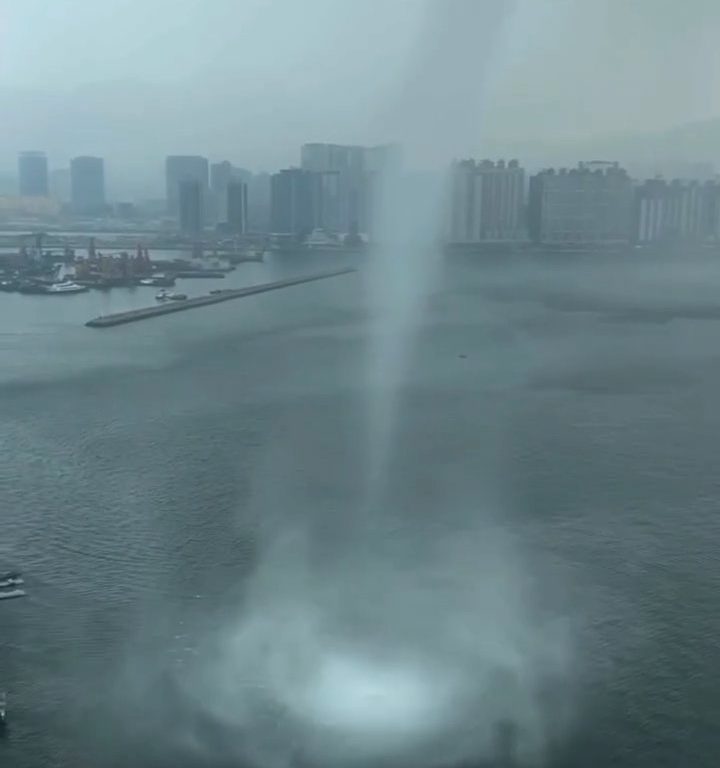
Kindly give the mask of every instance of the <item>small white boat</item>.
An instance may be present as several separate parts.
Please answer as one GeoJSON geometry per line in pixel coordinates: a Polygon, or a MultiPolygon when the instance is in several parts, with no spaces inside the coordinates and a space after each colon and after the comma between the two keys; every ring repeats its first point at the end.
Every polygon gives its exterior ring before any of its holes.
{"type": "Polygon", "coordinates": [[[13,589],[15,590],[4,591],[0,591],[0,600],[18,598],[26,596],[27,593],[22,589],[13,589]]]}
{"type": "Polygon", "coordinates": [[[186,294],[174,292],[169,292],[163,289],[157,293],[155,298],[160,301],[171,300],[185,300],[188,298],[186,294]]]}
{"type": "Polygon", "coordinates": [[[0,730],[6,726],[7,722],[7,697],[4,692],[0,692],[0,730]]]}

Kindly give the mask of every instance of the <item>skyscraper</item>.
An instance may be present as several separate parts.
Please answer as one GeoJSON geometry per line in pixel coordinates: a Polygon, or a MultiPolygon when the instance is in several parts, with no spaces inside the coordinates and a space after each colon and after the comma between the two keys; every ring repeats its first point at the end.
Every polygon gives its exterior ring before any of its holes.
{"type": "Polygon", "coordinates": [[[606,245],[627,243],[631,236],[634,202],[633,184],[627,173],[615,162],[596,161],[588,163],[580,163],[576,169],[555,171],[551,169],[543,171],[531,178],[528,205],[528,226],[532,240],[537,242],[551,244],[591,244],[606,245]]]}
{"type": "Polygon", "coordinates": [[[396,145],[383,145],[372,147],[318,143],[309,143],[301,147],[301,165],[304,170],[326,175],[320,191],[320,207],[323,212],[323,227],[346,232],[356,227],[363,231],[369,231],[373,205],[372,194],[375,177],[392,167],[400,167],[400,148],[396,145]]]}
{"type": "Polygon", "coordinates": [[[251,175],[247,181],[248,187],[248,228],[253,231],[267,232],[270,225],[271,193],[271,177],[269,173],[262,173],[251,175]]]}
{"type": "Polygon", "coordinates": [[[19,153],[18,162],[19,194],[23,196],[44,197],[48,196],[48,173],[47,158],[44,152],[36,151],[27,151],[19,153]]]}
{"type": "Polygon", "coordinates": [[[233,177],[234,168],[229,161],[223,161],[218,163],[214,163],[210,165],[210,187],[213,192],[219,194],[224,194],[227,187],[233,177]]]}
{"type": "Polygon", "coordinates": [[[248,204],[247,185],[240,181],[230,181],[226,188],[226,204],[227,222],[231,231],[237,234],[244,234],[247,230],[247,218],[248,204]]]}
{"type": "Polygon", "coordinates": [[[272,233],[301,235],[310,233],[316,225],[316,213],[315,208],[317,196],[317,186],[319,175],[310,171],[294,168],[282,170],[271,177],[271,229],[272,233]]]}
{"type": "Polygon", "coordinates": [[[234,169],[232,165],[228,160],[217,163],[210,164],[210,174],[211,210],[207,212],[211,221],[226,221],[228,216],[227,205],[227,192],[228,186],[234,175],[234,169]]]}
{"type": "Polygon", "coordinates": [[[523,239],[525,235],[523,223],[524,188],[524,171],[515,159],[509,162],[484,160],[478,163],[471,159],[454,163],[451,173],[450,206],[450,219],[448,229],[448,241],[457,243],[512,241],[523,239]]]}
{"type": "Polygon", "coordinates": [[[91,214],[100,212],[104,209],[105,203],[104,163],[101,157],[82,156],[71,159],[71,195],[73,210],[79,213],[91,214]]]}
{"type": "Polygon", "coordinates": [[[204,222],[203,197],[204,197],[203,187],[199,181],[191,179],[186,179],[179,182],[179,214],[180,228],[182,232],[189,234],[197,235],[202,231],[204,222]]]}
{"type": "Polygon", "coordinates": [[[647,181],[636,190],[636,216],[634,237],[638,244],[715,241],[720,237],[720,185],[710,181],[703,184],[696,181],[684,182],[676,179],[669,183],[661,179],[652,179],[647,181]]]}
{"type": "Polygon", "coordinates": [[[167,156],[166,161],[166,196],[168,207],[168,212],[173,215],[178,215],[179,211],[180,187],[181,182],[188,181],[197,181],[200,185],[202,197],[206,195],[208,188],[209,167],[207,158],[199,156],[167,156]]]}

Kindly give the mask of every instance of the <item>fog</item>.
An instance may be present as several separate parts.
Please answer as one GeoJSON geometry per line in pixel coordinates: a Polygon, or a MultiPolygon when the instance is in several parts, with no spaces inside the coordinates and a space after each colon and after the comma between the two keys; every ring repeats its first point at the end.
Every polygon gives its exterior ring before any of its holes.
{"type": "MultiPolygon", "coordinates": [[[[335,513],[344,523],[329,542],[306,491],[285,486],[299,464],[280,441],[272,451],[271,471],[254,478],[259,529],[256,568],[246,583],[245,599],[217,631],[207,633],[204,662],[176,681],[194,707],[227,736],[230,753],[261,768],[281,768],[292,765],[418,765],[497,764],[509,750],[522,765],[542,764],[553,741],[563,736],[570,699],[569,679],[574,659],[571,638],[559,628],[566,618],[532,609],[535,575],[503,525],[504,512],[491,485],[482,487],[461,478],[459,486],[445,489],[429,504],[420,500],[402,468],[410,451],[402,420],[403,400],[413,371],[417,334],[440,271],[443,183],[438,174],[411,174],[394,167],[386,173],[374,226],[382,245],[364,272],[367,357],[353,407],[367,414],[364,432],[342,432],[341,444],[356,444],[351,460],[354,492],[335,513]]],[[[465,0],[451,4],[429,3],[415,44],[380,110],[402,146],[415,156],[469,147],[484,123],[484,100],[491,87],[507,26],[513,24],[512,7],[465,0]],[[449,83],[466,71],[474,72],[474,99],[465,100],[449,83]]],[[[200,754],[213,755],[213,741],[200,737],[194,747],[200,754]]]]}
{"type": "MultiPolygon", "coordinates": [[[[389,94],[394,92],[424,24],[424,1],[286,0],[219,0],[178,4],[165,0],[144,4],[136,0],[69,0],[60,4],[4,0],[0,5],[0,170],[14,171],[17,150],[44,147],[56,168],[76,154],[97,154],[107,158],[109,180],[116,194],[160,195],[164,155],[185,152],[229,159],[246,168],[271,170],[298,161],[298,147],[304,142],[375,143],[395,139],[393,125],[382,110],[389,94]]],[[[500,4],[513,17],[502,34],[485,108],[486,121],[469,148],[473,154],[519,154],[525,162],[574,161],[579,154],[609,151],[627,161],[644,140],[661,144],[669,156],[649,155],[648,164],[708,158],[712,142],[693,143],[686,137],[663,143],[664,133],[676,126],[717,119],[720,66],[714,48],[720,24],[720,7],[712,0],[696,0],[683,6],[669,0],[641,0],[607,3],[584,0],[509,0],[500,4]]],[[[476,72],[457,72],[443,85],[468,105],[476,102],[476,72]]],[[[485,28],[467,24],[456,46],[486,44],[485,28]]],[[[446,162],[436,149],[424,147],[416,162],[446,162]]],[[[447,45],[445,20],[438,18],[436,44],[447,45]]],[[[435,127],[451,136],[456,127],[448,121],[435,127]]],[[[444,4],[448,20],[452,18],[454,1],[444,4]]]]}
{"type": "MultiPolygon", "coordinates": [[[[117,189],[147,194],[158,188],[164,154],[195,151],[257,169],[293,163],[303,141],[400,142],[416,175],[386,177],[377,223],[382,248],[362,277],[365,362],[351,407],[364,416],[338,426],[338,442],[347,453],[348,492],[319,509],[307,486],[293,478],[311,462],[279,435],[273,435],[245,507],[236,511],[239,532],[253,520],[253,566],[238,598],[212,626],[199,628],[197,661],[171,675],[172,691],[197,720],[180,734],[170,727],[166,738],[202,764],[219,756],[259,768],[364,764],[424,767],[494,764],[509,750],[519,765],[541,765],[573,727],[573,677],[584,656],[571,629],[576,617],[546,609],[556,603],[540,554],[525,552],[504,524],[506,510],[491,475],[504,470],[498,457],[475,469],[476,477],[435,478],[403,426],[403,400],[412,377],[419,331],[441,273],[437,244],[443,184],[433,171],[452,158],[524,148],[538,157],[598,146],[718,116],[711,94],[720,82],[720,67],[712,55],[720,14],[714,3],[697,1],[690,9],[659,0],[615,4],[552,0],[398,2],[236,2],[151,4],[148,10],[132,0],[93,3],[77,0],[48,10],[36,2],[3,6],[4,43],[0,89],[8,118],[0,122],[0,153],[9,168],[18,149],[44,147],[56,163],[82,151],[106,156],[117,189]]],[[[571,276],[562,287],[545,287],[537,272],[526,267],[483,289],[500,304],[533,300],[572,311],[573,300],[614,317],[631,310],[607,271],[583,294],[571,276]]],[[[150,674],[148,660],[130,650],[118,701],[135,685],[154,702],[159,695],[134,681],[150,674]]],[[[661,308],[650,301],[633,310],[654,323],[661,308]]],[[[538,377],[533,385],[557,387],[557,379],[538,377]]]]}

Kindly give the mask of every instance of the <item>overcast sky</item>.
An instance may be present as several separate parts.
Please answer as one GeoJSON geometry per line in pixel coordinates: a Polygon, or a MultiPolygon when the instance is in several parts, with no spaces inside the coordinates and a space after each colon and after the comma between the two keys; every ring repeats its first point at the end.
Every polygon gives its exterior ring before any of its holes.
{"type": "Polygon", "coordinates": [[[553,142],[566,138],[649,131],[720,116],[720,0],[389,0],[0,0],[0,169],[13,169],[18,149],[45,148],[56,168],[78,153],[102,154],[117,177],[158,181],[165,153],[196,152],[258,170],[297,162],[302,141],[372,142],[406,139],[428,163],[516,141],[553,142]]]}

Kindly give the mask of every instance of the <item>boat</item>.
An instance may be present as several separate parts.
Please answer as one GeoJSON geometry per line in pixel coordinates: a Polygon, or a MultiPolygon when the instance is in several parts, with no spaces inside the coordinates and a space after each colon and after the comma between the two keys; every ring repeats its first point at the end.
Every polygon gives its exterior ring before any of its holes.
{"type": "Polygon", "coordinates": [[[143,278],[139,281],[140,285],[149,286],[160,286],[167,287],[172,286],[176,283],[174,277],[159,274],[152,277],[143,278]]]}
{"type": "Polygon", "coordinates": [[[80,285],[72,281],[67,280],[58,283],[54,283],[46,287],[45,293],[49,295],[59,295],[74,294],[87,291],[90,289],[86,286],[80,285]]]}
{"type": "Polygon", "coordinates": [[[0,733],[4,729],[7,724],[7,697],[4,692],[0,692],[0,733]]]}
{"type": "Polygon", "coordinates": [[[18,598],[26,596],[27,593],[22,589],[13,589],[15,590],[0,591],[0,600],[18,598]]]}
{"type": "Polygon", "coordinates": [[[157,293],[155,298],[160,301],[169,300],[185,300],[188,298],[186,294],[173,292],[169,292],[163,289],[157,293]]]}
{"type": "Polygon", "coordinates": [[[9,572],[4,574],[0,574],[0,589],[5,589],[9,587],[18,586],[24,584],[24,580],[19,572],[9,572]]]}

